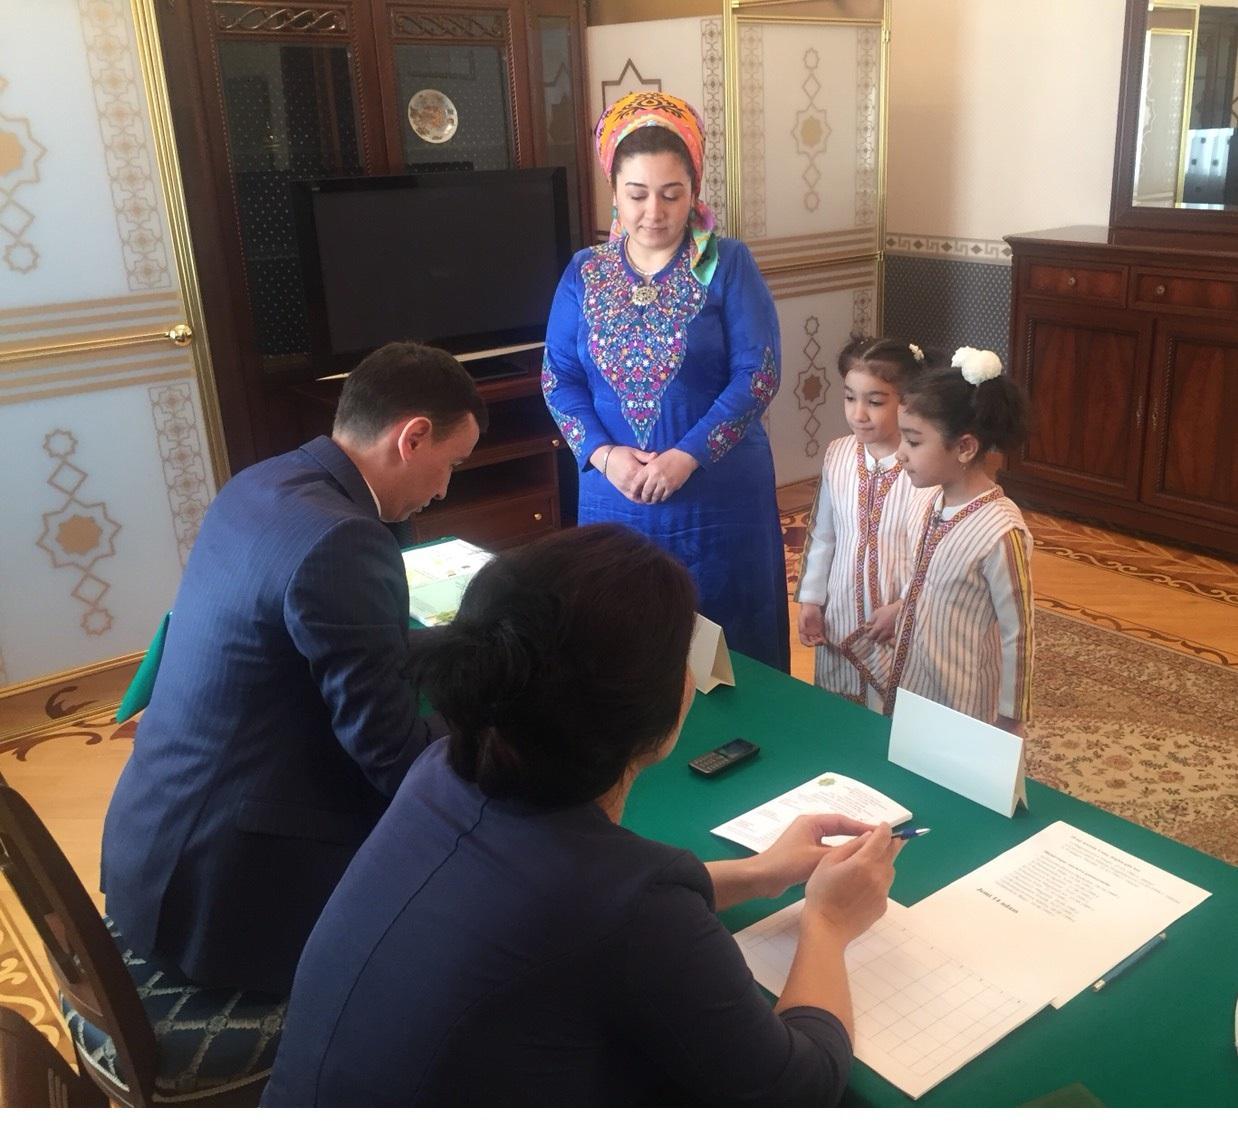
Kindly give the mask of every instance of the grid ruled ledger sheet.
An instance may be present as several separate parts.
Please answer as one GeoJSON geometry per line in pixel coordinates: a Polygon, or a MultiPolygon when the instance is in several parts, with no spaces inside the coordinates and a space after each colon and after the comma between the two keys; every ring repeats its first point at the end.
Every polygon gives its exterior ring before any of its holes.
{"type": "MultiPolygon", "coordinates": [[[[937,941],[912,910],[890,900],[885,916],[848,946],[845,955],[855,1013],[855,1057],[914,1099],[919,1097],[1048,1005],[1053,990],[1032,977],[1016,988],[995,979],[976,959],[964,959],[937,941]]],[[[803,899],[734,935],[758,984],[780,996],[796,950],[803,899]]]]}

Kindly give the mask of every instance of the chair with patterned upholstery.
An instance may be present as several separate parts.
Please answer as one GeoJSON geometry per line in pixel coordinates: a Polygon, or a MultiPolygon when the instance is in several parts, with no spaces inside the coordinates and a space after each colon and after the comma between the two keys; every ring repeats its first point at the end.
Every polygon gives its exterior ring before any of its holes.
{"type": "Polygon", "coordinates": [[[10,1007],[0,1006],[0,1108],[107,1107],[107,1099],[94,1083],[76,1073],[56,1049],[38,1029],[10,1007]]]}
{"type": "Polygon", "coordinates": [[[26,801],[10,786],[0,786],[0,867],[42,939],[59,986],[61,1006],[83,1070],[112,1100],[131,1106],[247,1106],[256,1104],[269,1075],[284,1020],[285,1002],[269,994],[198,987],[167,968],[133,955],[107,919],[102,918],[55,841],[26,801]]]}

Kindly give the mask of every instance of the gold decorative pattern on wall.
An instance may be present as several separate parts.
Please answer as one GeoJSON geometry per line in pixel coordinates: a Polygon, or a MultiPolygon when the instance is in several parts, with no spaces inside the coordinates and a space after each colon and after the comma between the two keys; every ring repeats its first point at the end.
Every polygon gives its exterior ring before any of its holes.
{"type": "Polygon", "coordinates": [[[725,94],[722,20],[718,18],[701,19],[702,97],[701,113],[704,119],[707,139],[701,196],[714,210],[717,220],[717,233],[727,235],[725,107],[725,94]]]}
{"type": "Polygon", "coordinates": [[[741,153],[740,173],[741,183],[742,234],[745,239],[764,236],[766,232],[764,86],[764,60],[763,29],[758,25],[744,23],[739,25],[739,98],[741,153]]]}
{"type": "Polygon", "coordinates": [[[799,407],[803,415],[803,427],[805,438],[804,452],[807,457],[815,457],[821,449],[817,437],[822,424],[817,414],[824,405],[830,386],[827,370],[821,363],[819,358],[822,349],[817,337],[820,330],[820,320],[815,316],[808,316],[804,322],[805,341],[802,349],[805,365],[797,374],[795,391],[799,407]]]}
{"type": "Polygon", "coordinates": [[[209,485],[190,383],[182,382],[148,390],[181,565],[185,565],[209,501],[209,485]]]}
{"type": "Polygon", "coordinates": [[[278,3],[235,2],[231,0],[214,0],[213,7],[217,29],[221,32],[253,32],[346,33],[348,29],[348,9],[342,6],[300,5],[291,6],[278,3]]]}
{"type": "Polygon", "coordinates": [[[770,271],[794,267],[817,261],[839,259],[846,256],[870,254],[874,251],[877,235],[875,227],[860,229],[823,230],[812,234],[767,238],[756,238],[746,242],[763,271],[770,271]]]}
{"type": "Polygon", "coordinates": [[[601,80],[602,108],[607,108],[620,98],[630,93],[641,90],[662,91],[662,81],[658,78],[644,78],[632,59],[628,57],[617,79],[601,80]]]}
{"type": "Polygon", "coordinates": [[[864,288],[876,289],[876,258],[862,261],[838,264],[830,264],[784,273],[778,273],[768,276],[766,281],[774,298],[782,299],[864,288]]]}
{"type": "Polygon", "coordinates": [[[129,5],[122,0],[79,0],[81,24],[129,290],[141,291],[174,286],[159,206],[161,191],[146,134],[147,111],[135,53],[130,42],[129,5]]]}
{"type": "Polygon", "coordinates": [[[117,348],[96,348],[86,352],[75,351],[53,358],[36,358],[21,362],[0,365],[0,406],[138,385],[150,385],[177,379],[194,380],[193,360],[185,353],[162,350],[152,352],[149,348],[124,346],[117,348]]]}
{"type": "Polygon", "coordinates": [[[859,28],[857,36],[857,60],[856,181],[855,222],[857,226],[875,225],[877,211],[879,90],[880,68],[880,28],[859,28]]]}
{"type": "MultiPolygon", "coordinates": [[[[25,274],[37,268],[39,253],[26,236],[35,219],[34,214],[16,199],[18,188],[39,182],[39,163],[46,153],[45,148],[32,136],[28,119],[0,114],[0,254],[0,260],[10,271],[25,274]]],[[[0,75],[0,95],[9,83],[0,75]]]]}
{"type": "Polygon", "coordinates": [[[874,318],[876,293],[873,287],[857,289],[853,298],[853,309],[852,328],[853,332],[864,337],[873,336],[875,332],[874,318]]]}
{"type": "Polygon", "coordinates": [[[0,349],[29,348],[94,340],[166,328],[184,320],[184,307],[178,290],[167,290],[18,308],[13,307],[0,310],[0,349]]]}
{"type": "Polygon", "coordinates": [[[102,601],[111,586],[94,571],[97,562],[115,555],[115,540],[122,526],[110,517],[105,503],[84,501],[78,494],[89,475],[71,461],[78,448],[77,437],[67,429],[57,428],[46,434],[43,443],[44,452],[58,464],[46,483],[64,497],[60,507],[43,514],[43,530],[36,544],[48,554],[54,568],[78,571],[80,578],[70,594],[87,608],[81,618],[82,631],[91,636],[103,635],[113,626],[113,617],[102,601]]]}
{"type": "Polygon", "coordinates": [[[811,46],[803,53],[803,63],[806,74],[800,86],[807,100],[806,104],[797,111],[791,133],[798,153],[806,161],[801,176],[805,186],[803,205],[810,212],[815,212],[820,206],[820,197],[816,190],[822,174],[816,162],[825,153],[831,130],[826,111],[816,104],[816,96],[820,93],[821,85],[815,73],[820,63],[819,53],[811,46]]]}
{"type": "Polygon", "coordinates": [[[896,233],[887,233],[885,240],[885,251],[902,255],[924,256],[942,259],[972,260],[1010,265],[1012,257],[1011,248],[1002,240],[994,239],[896,233]]]}

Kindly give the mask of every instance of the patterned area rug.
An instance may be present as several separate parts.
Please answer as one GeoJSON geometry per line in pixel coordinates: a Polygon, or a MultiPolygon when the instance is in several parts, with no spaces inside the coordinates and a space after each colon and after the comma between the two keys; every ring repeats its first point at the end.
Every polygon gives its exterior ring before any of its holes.
{"type": "MultiPolygon", "coordinates": [[[[1029,728],[1028,753],[1029,773],[1042,782],[1238,866],[1238,669],[1226,654],[1038,594],[1033,687],[1034,724],[1029,728]]],[[[1075,558],[1223,603],[1238,602],[1238,567],[1185,552],[1181,572],[1178,557],[1157,545],[1034,514],[1038,551],[1075,558]]],[[[807,508],[782,513],[789,595],[794,593],[804,541],[807,508]]]]}
{"type": "Polygon", "coordinates": [[[1033,685],[1034,724],[1028,730],[1028,773],[1042,782],[1231,863],[1238,864],[1238,672],[1058,614],[1038,602],[1033,685]]]}

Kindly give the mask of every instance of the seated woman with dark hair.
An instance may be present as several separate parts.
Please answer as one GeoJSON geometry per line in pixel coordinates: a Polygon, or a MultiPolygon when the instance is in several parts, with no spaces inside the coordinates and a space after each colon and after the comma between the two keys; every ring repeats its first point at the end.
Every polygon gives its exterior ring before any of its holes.
{"type": "Polygon", "coordinates": [[[672,749],[693,696],[687,661],[696,595],[686,570],[642,536],[613,524],[564,531],[496,558],[474,578],[454,624],[429,632],[418,679],[454,730],[420,757],[325,908],[300,960],[281,1046],[264,1100],[267,1105],[611,1105],[665,1102],[823,1104],[839,1100],[851,1061],[851,1008],[842,951],[884,911],[896,847],[888,831],[834,816],[801,817],[771,849],[749,858],[704,865],[691,853],[641,838],[618,824],[634,777],[672,749]],[[781,1001],[771,1009],[714,910],[759,896],[775,896],[808,879],[800,945],[781,1001]],[[858,835],[841,848],[823,848],[822,835],[858,835]]]}

